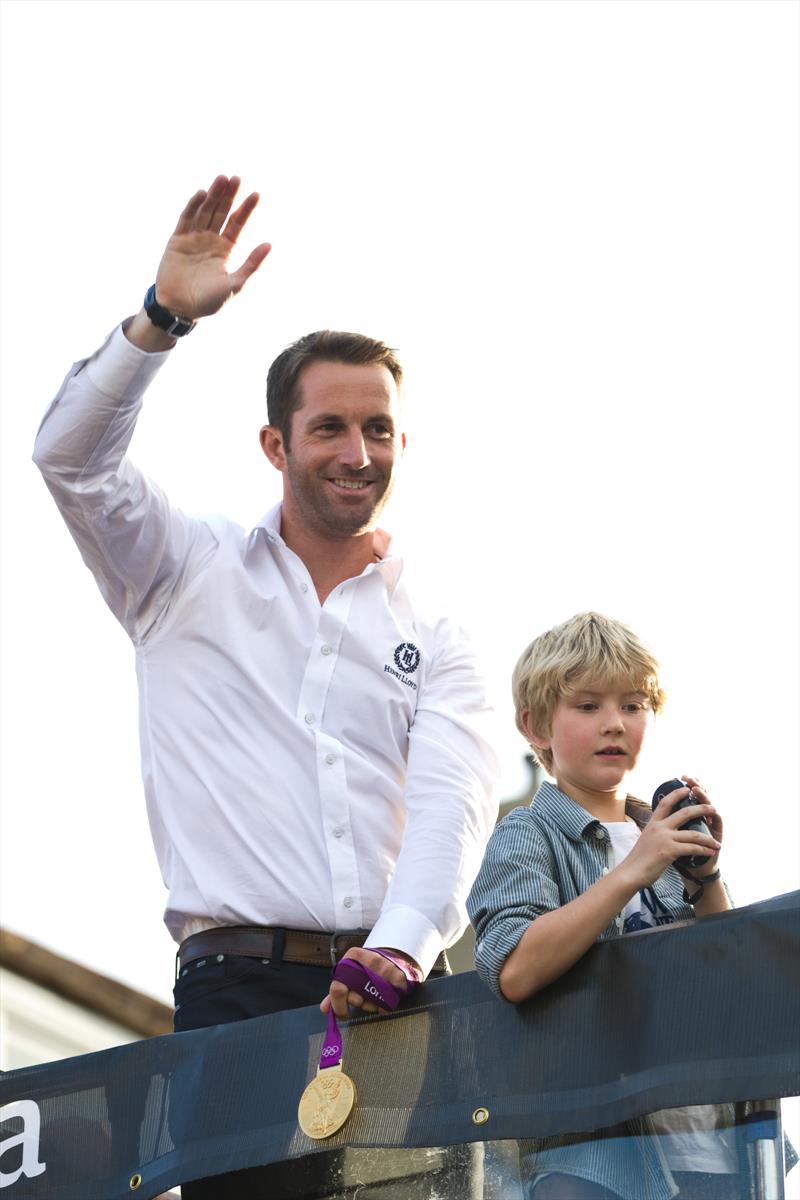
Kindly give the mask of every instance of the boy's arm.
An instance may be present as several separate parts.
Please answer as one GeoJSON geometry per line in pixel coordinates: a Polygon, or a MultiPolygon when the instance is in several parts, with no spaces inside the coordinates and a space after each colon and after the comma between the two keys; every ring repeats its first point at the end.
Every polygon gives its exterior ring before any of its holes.
{"type": "MultiPolygon", "coordinates": [[[[621,863],[575,899],[560,907],[551,900],[531,913],[530,921],[503,962],[496,980],[500,993],[511,1002],[520,1003],[554,981],[578,961],[638,890],[653,883],[677,857],[704,849],[717,853],[721,845],[715,838],[689,830],[678,829],[679,825],[697,816],[709,819],[715,814],[710,804],[697,805],[677,813],[671,813],[674,797],[669,804],[661,803],[632,851],[621,863]]],[[[514,875],[509,875],[500,889],[510,895],[515,887],[530,888],[532,860],[525,864],[522,855],[518,855],[514,875]]],[[[499,878],[497,871],[514,865],[510,860],[504,864],[502,847],[496,844],[491,862],[488,854],[482,873],[499,878]]],[[[518,920],[523,913],[510,907],[503,912],[495,912],[491,921],[518,920]]],[[[470,906],[480,942],[482,933],[480,912],[475,902],[476,884],[470,906]]],[[[550,887],[557,892],[557,887],[553,879],[550,887]]],[[[487,930],[491,922],[483,919],[487,930]]]]}
{"type": "Polygon", "coordinates": [[[559,908],[541,915],[529,925],[516,947],[505,961],[499,976],[500,989],[504,997],[512,1003],[521,1003],[557,979],[576,963],[597,940],[642,884],[636,884],[634,872],[624,870],[627,859],[575,899],[559,908]]]}
{"type": "Polygon", "coordinates": [[[542,915],[558,908],[562,901],[557,881],[557,870],[553,852],[527,808],[514,810],[499,823],[491,835],[482,863],[467,899],[467,909],[476,933],[475,968],[482,980],[498,997],[503,998],[499,977],[505,963],[532,922],[542,915]]]}

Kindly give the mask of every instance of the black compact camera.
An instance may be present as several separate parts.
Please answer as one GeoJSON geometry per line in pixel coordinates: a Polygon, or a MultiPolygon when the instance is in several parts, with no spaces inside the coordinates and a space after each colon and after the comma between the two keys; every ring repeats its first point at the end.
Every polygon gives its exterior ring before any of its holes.
{"type": "MultiPolygon", "coordinates": [[[[663,797],[676,790],[687,786],[683,780],[675,778],[661,784],[655,791],[652,801],[652,808],[655,809],[663,797]]],[[[709,855],[687,855],[678,857],[675,861],[677,865],[687,868],[699,867],[709,861],[709,855]]],[[[710,836],[710,831],[706,822],[703,818],[693,818],[678,828],[683,829],[690,829],[710,836]]],[[[690,790],[688,795],[675,804],[672,809],[673,812],[695,805],[698,801],[690,790]]]]}

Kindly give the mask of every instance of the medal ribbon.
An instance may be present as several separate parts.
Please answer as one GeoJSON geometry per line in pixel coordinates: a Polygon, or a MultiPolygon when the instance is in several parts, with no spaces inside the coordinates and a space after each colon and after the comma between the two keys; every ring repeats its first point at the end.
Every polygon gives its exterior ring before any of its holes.
{"type": "Polygon", "coordinates": [[[320,1070],[341,1065],[342,1057],[342,1039],[332,1007],[328,1012],[327,1028],[321,1051],[319,1065],[320,1070]]]}
{"type": "MultiPolygon", "coordinates": [[[[342,959],[333,970],[332,975],[334,979],[345,984],[349,990],[359,994],[385,1011],[394,1011],[398,1007],[403,996],[409,994],[415,985],[414,981],[408,979],[404,993],[395,987],[390,981],[353,959],[342,959]]],[[[342,1060],[342,1040],[335,1015],[331,1007],[328,1012],[327,1028],[320,1055],[319,1070],[339,1066],[342,1060]]]]}
{"type": "Polygon", "coordinates": [[[408,980],[405,991],[401,992],[390,981],[354,959],[344,958],[335,967],[332,974],[334,979],[345,984],[349,990],[358,993],[370,1002],[387,1011],[395,1011],[403,996],[408,994],[410,988],[408,980]]]}

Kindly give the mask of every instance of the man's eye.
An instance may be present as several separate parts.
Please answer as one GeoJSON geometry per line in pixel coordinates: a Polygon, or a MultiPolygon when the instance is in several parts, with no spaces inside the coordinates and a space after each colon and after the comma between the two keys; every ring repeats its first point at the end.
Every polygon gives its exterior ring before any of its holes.
{"type": "Polygon", "coordinates": [[[368,428],[371,435],[382,439],[391,438],[393,435],[393,430],[389,427],[382,423],[375,423],[368,428]]]}

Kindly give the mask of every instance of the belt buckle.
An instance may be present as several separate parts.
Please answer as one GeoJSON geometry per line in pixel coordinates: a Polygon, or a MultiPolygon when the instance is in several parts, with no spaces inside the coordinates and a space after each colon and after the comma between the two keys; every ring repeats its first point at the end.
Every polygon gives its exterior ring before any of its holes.
{"type": "Polygon", "coordinates": [[[337,939],[341,937],[353,939],[353,944],[342,951],[340,957],[347,953],[348,950],[361,943],[358,936],[360,931],[339,930],[331,934],[329,940],[329,950],[332,967],[336,966],[339,960],[337,956],[338,953],[336,945],[337,939]]]}

